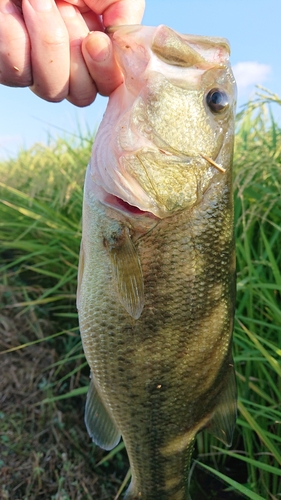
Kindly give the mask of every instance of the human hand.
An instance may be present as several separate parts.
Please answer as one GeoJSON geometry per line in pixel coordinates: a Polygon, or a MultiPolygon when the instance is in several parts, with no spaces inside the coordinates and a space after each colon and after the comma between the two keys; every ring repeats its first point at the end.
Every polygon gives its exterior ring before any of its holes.
{"type": "Polygon", "coordinates": [[[87,106],[93,102],[98,92],[103,95],[108,95],[120,85],[123,79],[119,68],[114,58],[110,39],[104,32],[105,28],[111,25],[132,24],[140,24],[146,0],[0,0],[0,83],[10,86],[23,87],[29,86],[34,93],[47,101],[58,102],[65,98],[77,106],[87,106]]]}

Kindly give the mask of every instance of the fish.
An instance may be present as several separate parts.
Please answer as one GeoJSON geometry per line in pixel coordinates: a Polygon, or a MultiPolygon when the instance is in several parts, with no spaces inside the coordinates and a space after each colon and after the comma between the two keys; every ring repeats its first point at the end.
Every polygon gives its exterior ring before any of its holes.
{"type": "Polygon", "coordinates": [[[85,410],[86,427],[94,443],[107,451],[114,448],[122,437],[128,454],[132,476],[125,498],[129,500],[187,500],[188,496],[188,478],[196,434],[204,429],[230,446],[236,419],[236,387],[232,353],[232,337],[235,300],[235,247],[233,229],[232,159],[233,154],[236,86],[229,60],[230,49],[227,40],[220,38],[181,34],[164,25],[156,27],[134,25],[108,28],[108,35],[112,40],[115,56],[124,76],[123,82],[110,96],[107,108],[94,142],[91,159],[87,169],[84,190],[82,234],[78,278],[77,303],[82,343],[91,372],[85,410]]]}

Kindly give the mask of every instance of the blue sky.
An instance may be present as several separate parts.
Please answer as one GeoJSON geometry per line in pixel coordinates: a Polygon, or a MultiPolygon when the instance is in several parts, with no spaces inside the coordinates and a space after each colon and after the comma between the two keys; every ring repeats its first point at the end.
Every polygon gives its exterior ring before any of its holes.
{"type": "MultiPolygon", "coordinates": [[[[239,105],[244,104],[253,93],[255,84],[260,84],[281,96],[281,43],[280,34],[281,4],[280,0],[146,0],[147,4],[143,24],[154,25],[165,24],[178,31],[184,33],[225,37],[231,42],[231,60],[238,85],[239,105]]],[[[1,118],[0,123],[0,159],[15,155],[20,147],[29,147],[36,142],[47,143],[49,135],[53,138],[64,133],[77,131],[77,122],[81,129],[96,129],[102,117],[108,99],[100,97],[90,106],[82,109],[76,108],[66,101],[58,104],[48,103],[38,98],[27,89],[14,89],[0,85],[1,118]]]]}

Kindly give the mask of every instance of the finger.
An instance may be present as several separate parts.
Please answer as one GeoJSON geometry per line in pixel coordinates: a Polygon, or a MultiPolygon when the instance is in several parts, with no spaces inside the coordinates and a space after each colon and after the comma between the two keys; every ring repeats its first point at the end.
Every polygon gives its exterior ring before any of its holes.
{"type": "Polygon", "coordinates": [[[28,34],[21,14],[18,8],[9,0],[0,0],[0,24],[1,28],[0,33],[0,83],[10,86],[18,86],[23,87],[32,85],[32,78],[30,56],[30,46],[28,34]]]}
{"type": "Polygon", "coordinates": [[[83,40],[82,47],[82,51],[90,74],[93,79],[100,94],[107,96],[111,94],[123,81],[123,76],[113,54],[113,50],[111,42],[109,38],[105,33],[99,32],[95,32],[90,34],[83,40]]]}
{"type": "Polygon", "coordinates": [[[139,24],[142,19],[145,7],[145,0],[84,0],[87,5],[96,13],[103,16],[103,23],[105,27],[114,25],[131,24],[139,24]]]}
{"type": "Polygon", "coordinates": [[[84,0],[66,0],[66,3],[71,4],[79,8],[79,10],[83,9],[88,10],[88,6],[85,4],[84,0]]]}
{"type": "Polygon", "coordinates": [[[22,0],[12,0],[12,1],[21,11],[22,0]]]}
{"type": "Polygon", "coordinates": [[[48,101],[57,102],[68,96],[68,85],[70,66],[69,41],[68,32],[54,1],[55,0],[22,0],[22,6],[24,18],[30,38],[33,81],[31,89],[35,94],[48,101]]]}
{"type": "Polygon", "coordinates": [[[104,31],[104,27],[102,22],[100,16],[96,14],[92,11],[89,8],[88,11],[82,13],[83,18],[86,23],[88,28],[88,32],[93,31],[104,31]]]}
{"type": "MultiPolygon", "coordinates": [[[[77,8],[63,1],[58,1],[57,6],[67,28],[69,34],[70,52],[70,64],[69,87],[69,93],[67,99],[72,103],[78,106],[87,106],[93,102],[97,93],[97,89],[87,69],[82,53],[82,41],[87,35],[89,30],[86,23],[77,8]]],[[[96,24],[92,19],[94,28],[100,25],[96,15],[96,24]]]]}
{"type": "MultiPolygon", "coordinates": [[[[84,0],[65,0],[66,2],[67,3],[73,5],[77,7],[81,13],[87,12],[89,11],[89,7],[85,4],[84,0]]],[[[57,1],[56,2],[57,4],[57,1]]]]}

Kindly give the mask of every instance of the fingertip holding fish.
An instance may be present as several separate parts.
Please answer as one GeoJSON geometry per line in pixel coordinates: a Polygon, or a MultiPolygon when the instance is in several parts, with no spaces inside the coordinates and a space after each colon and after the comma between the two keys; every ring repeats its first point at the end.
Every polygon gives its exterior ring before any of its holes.
{"type": "Polygon", "coordinates": [[[110,57],[111,53],[111,43],[108,37],[104,33],[100,32],[89,32],[85,41],[85,47],[90,57],[97,63],[103,63],[110,57]]]}

